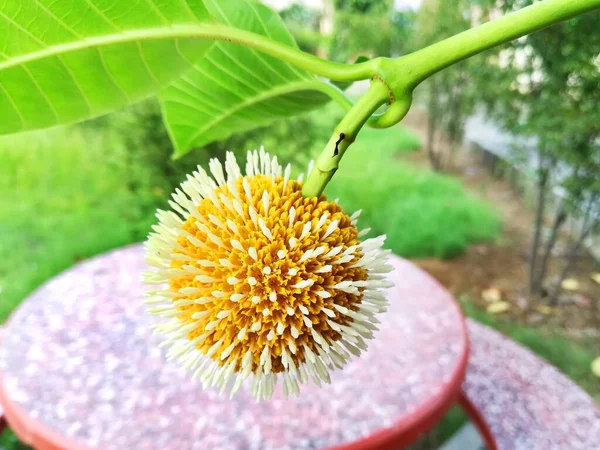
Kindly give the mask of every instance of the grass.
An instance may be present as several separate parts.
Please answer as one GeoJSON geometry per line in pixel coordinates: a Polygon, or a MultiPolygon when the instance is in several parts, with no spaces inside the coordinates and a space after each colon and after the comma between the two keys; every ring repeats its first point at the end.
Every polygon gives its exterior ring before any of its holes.
{"type": "Polygon", "coordinates": [[[145,206],[165,194],[159,190],[155,193],[147,192],[141,197],[127,188],[125,169],[106,158],[100,145],[88,142],[85,135],[71,130],[53,130],[0,139],[0,312],[0,324],[23,298],[42,282],[72,265],[79,260],[131,242],[143,239],[153,219],[145,206]]]}
{"type": "Polygon", "coordinates": [[[10,429],[6,429],[3,433],[0,434],[0,449],[5,450],[27,450],[32,449],[18,440],[18,439],[10,429]]]}

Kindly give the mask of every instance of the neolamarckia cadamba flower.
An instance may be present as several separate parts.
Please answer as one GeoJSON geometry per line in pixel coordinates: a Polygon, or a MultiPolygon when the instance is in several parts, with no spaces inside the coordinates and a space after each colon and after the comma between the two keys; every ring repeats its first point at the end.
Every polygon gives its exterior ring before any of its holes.
{"type": "Polygon", "coordinates": [[[146,244],[147,262],[158,269],[145,275],[146,283],[164,286],[149,292],[149,311],[168,319],[156,325],[156,330],[167,338],[168,356],[194,372],[204,385],[231,391],[232,396],[249,377],[253,395],[260,400],[271,396],[278,378],[283,380],[284,394],[298,394],[300,385],[311,379],[317,384],[330,382],[330,371],[344,366],[352,356],[366,349],[366,340],[371,338],[378,322],[375,316],[386,309],[386,300],[381,289],[390,286],[384,274],[392,269],[387,263],[388,251],[380,249],[386,237],[360,240],[367,230],[358,232],[356,224],[359,212],[349,217],[336,202],[301,196],[302,182],[290,179],[290,165],[284,171],[275,158],[261,150],[248,153],[245,177],[241,172],[233,154],[228,152],[224,166],[216,159],[209,161],[211,176],[200,167],[176,191],[170,204],[173,211],[158,211],[159,224],[154,226],[146,244]]]}

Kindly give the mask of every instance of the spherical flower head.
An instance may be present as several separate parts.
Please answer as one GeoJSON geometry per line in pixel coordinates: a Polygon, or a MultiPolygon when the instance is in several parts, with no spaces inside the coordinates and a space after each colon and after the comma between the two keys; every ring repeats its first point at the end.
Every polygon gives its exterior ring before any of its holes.
{"type": "Polygon", "coordinates": [[[309,377],[318,385],[330,382],[330,371],[345,366],[352,355],[359,355],[376,329],[376,315],[386,309],[386,300],[381,289],[390,286],[384,274],[391,270],[387,262],[388,252],[381,249],[385,237],[361,240],[368,230],[359,233],[356,224],[359,213],[349,217],[337,203],[324,198],[302,198],[302,181],[290,180],[290,165],[284,169],[262,149],[248,153],[245,177],[232,154],[228,152],[224,166],[216,159],[209,161],[211,176],[200,167],[176,191],[170,204],[173,211],[158,211],[159,224],[154,226],[146,246],[147,261],[158,270],[145,274],[146,282],[165,286],[149,292],[149,312],[168,318],[155,326],[158,332],[165,335],[169,358],[177,360],[207,387],[215,387],[235,393],[250,377],[252,394],[260,400],[270,398],[278,379],[282,379],[284,394],[296,394],[309,377]]]}

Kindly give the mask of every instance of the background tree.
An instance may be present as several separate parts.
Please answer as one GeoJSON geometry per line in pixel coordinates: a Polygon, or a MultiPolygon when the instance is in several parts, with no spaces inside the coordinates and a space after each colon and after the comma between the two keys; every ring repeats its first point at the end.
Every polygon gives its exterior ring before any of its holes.
{"type": "Polygon", "coordinates": [[[396,56],[405,53],[411,32],[415,14],[411,11],[396,11],[392,0],[335,0],[335,31],[331,44],[330,54],[334,56],[336,60],[345,62],[353,60],[362,55],[371,57],[385,55],[396,56]]]}
{"type": "MultiPolygon", "coordinates": [[[[576,18],[509,44],[487,58],[491,63],[479,79],[479,88],[489,113],[503,127],[518,135],[534,137],[538,143],[531,154],[522,148],[516,149],[534,168],[533,173],[537,190],[536,211],[530,255],[529,286],[530,298],[548,294],[551,303],[556,303],[561,284],[578,254],[585,239],[597,226],[600,215],[598,186],[600,182],[599,160],[600,112],[600,36],[597,32],[600,14],[594,13],[576,18]],[[580,228],[572,246],[565,258],[564,267],[551,288],[547,287],[548,265],[559,234],[570,216],[579,218],[580,228]],[[553,208],[550,228],[544,233],[544,219],[551,208],[547,201],[553,191],[562,197],[553,208]]],[[[527,6],[532,0],[505,0],[498,8],[504,13],[527,6]]]]}
{"type": "Polygon", "coordinates": [[[327,37],[321,34],[321,24],[326,14],[316,9],[302,4],[294,3],[279,13],[289,30],[293,35],[301,50],[314,54],[320,53],[320,48],[327,48],[327,37]]]}
{"type": "MultiPolygon", "coordinates": [[[[435,75],[420,87],[418,92],[424,97],[428,119],[427,130],[426,150],[432,168],[437,171],[444,170],[450,163],[455,149],[462,142],[465,118],[473,111],[477,94],[473,81],[473,77],[481,63],[480,57],[465,61],[435,75]],[[437,144],[443,133],[448,138],[450,146],[449,151],[445,152],[443,147],[437,144]]],[[[415,36],[413,42],[414,48],[422,48],[470,28],[472,24],[473,0],[425,0],[417,16],[415,36]]]]}

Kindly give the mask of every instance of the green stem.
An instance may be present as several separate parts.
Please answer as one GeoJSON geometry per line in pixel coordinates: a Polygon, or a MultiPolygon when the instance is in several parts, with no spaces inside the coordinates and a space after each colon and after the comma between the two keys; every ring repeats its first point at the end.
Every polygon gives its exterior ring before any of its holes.
{"type": "Polygon", "coordinates": [[[380,80],[376,78],[372,80],[370,88],[348,112],[336,128],[333,135],[323,151],[316,160],[315,165],[304,185],[302,192],[304,197],[319,197],[337,170],[341,159],[348,148],[354,141],[358,133],[365,123],[378,108],[390,100],[390,89],[380,80]]]}
{"type": "Polygon", "coordinates": [[[263,36],[235,28],[218,25],[213,25],[210,27],[219,33],[212,36],[216,39],[222,39],[256,49],[313,73],[335,81],[356,81],[369,79],[375,75],[375,64],[373,60],[362,63],[354,64],[345,64],[328,61],[300,50],[280,43],[263,36]]]}
{"type": "Polygon", "coordinates": [[[293,47],[272,40],[264,36],[225,25],[206,23],[198,23],[166,27],[139,29],[115,34],[89,37],[78,41],[52,45],[37,51],[10,58],[0,62],[0,70],[27,64],[53,56],[62,56],[69,53],[94,48],[100,48],[117,44],[132,43],[143,41],[164,41],[182,38],[196,38],[217,40],[231,42],[255,49],[270,55],[313,73],[335,81],[355,81],[369,79],[375,75],[376,64],[373,60],[358,64],[344,64],[327,61],[293,47]]]}
{"type": "Polygon", "coordinates": [[[396,59],[393,64],[398,67],[402,67],[401,72],[408,73],[411,83],[415,86],[442,69],[489,49],[562,21],[572,18],[600,7],[600,0],[544,0],[471,29],[408,55],[396,59]]]}

